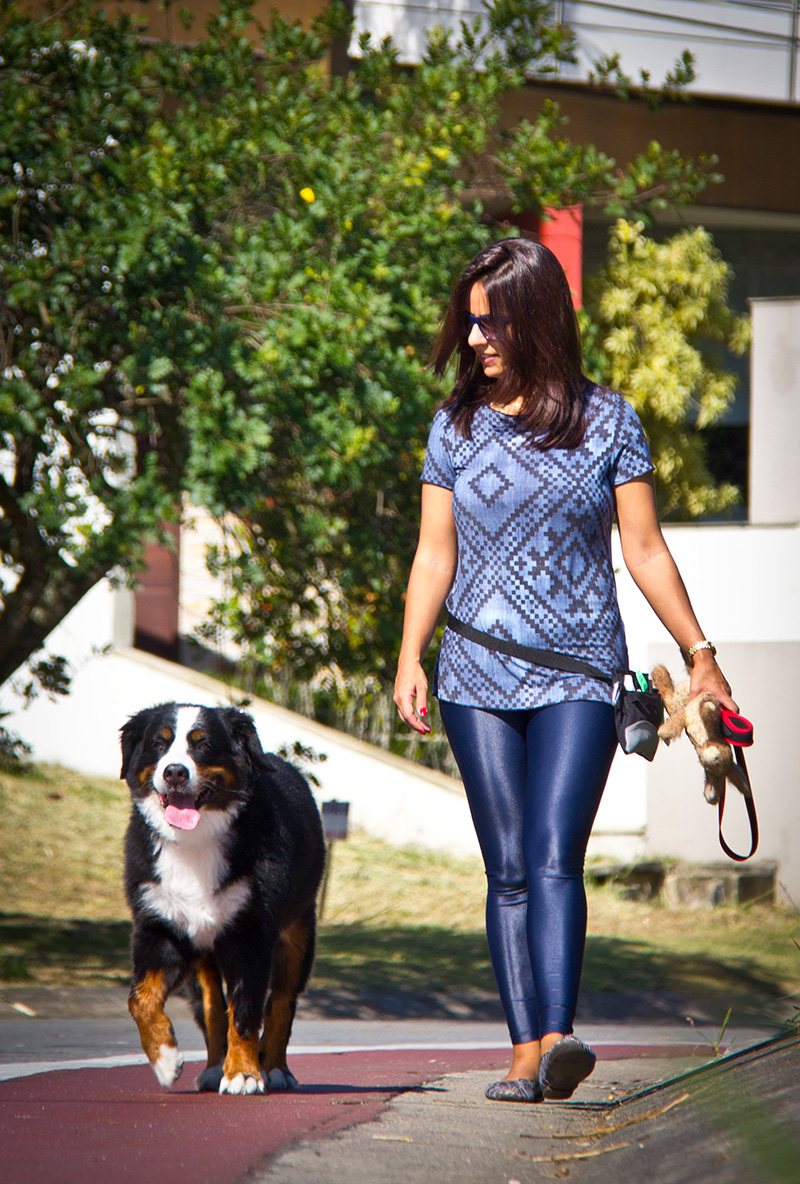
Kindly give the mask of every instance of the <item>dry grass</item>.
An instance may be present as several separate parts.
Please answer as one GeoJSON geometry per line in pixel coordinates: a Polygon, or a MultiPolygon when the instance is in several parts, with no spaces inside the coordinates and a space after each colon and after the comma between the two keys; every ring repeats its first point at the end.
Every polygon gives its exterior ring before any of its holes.
{"type": "Polygon", "coordinates": [[[124,783],[91,778],[60,768],[46,767],[23,776],[0,773],[0,833],[3,837],[0,858],[0,894],[4,912],[53,919],[79,918],[86,921],[122,920],[128,916],[121,883],[122,843],[131,801],[124,783]]]}
{"type": "Polygon", "coordinates": [[[485,879],[480,861],[476,859],[458,858],[425,850],[395,848],[357,831],[347,841],[333,844],[329,890],[323,919],[325,926],[361,924],[365,925],[416,926],[427,924],[458,932],[481,932],[483,928],[485,879]]]}

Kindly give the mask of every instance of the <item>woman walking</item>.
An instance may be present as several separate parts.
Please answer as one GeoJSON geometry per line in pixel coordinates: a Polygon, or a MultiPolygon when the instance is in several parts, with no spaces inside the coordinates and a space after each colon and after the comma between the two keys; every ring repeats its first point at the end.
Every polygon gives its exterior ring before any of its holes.
{"type": "Polygon", "coordinates": [[[512,1061],[506,1077],[486,1089],[490,1099],[533,1102],[569,1096],[595,1065],[592,1049],[572,1036],[586,935],[585,851],[616,747],[610,687],[586,674],[569,674],[501,653],[469,634],[474,630],[499,640],[571,655],[611,674],[629,664],[611,560],[611,524],[616,514],[625,562],[633,578],[680,648],[690,669],[692,694],[712,692],[723,706],[736,710],[728,685],[702,632],[658,522],[648,446],[635,412],[619,394],[593,384],[582,372],[580,337],[566,277],[554,254],[534,241],[506,238],[486,248],[470,263],[455,285],[434,359],[440,375],[455,354],[455,385],[433,420],[423,472],[420,538],[410,576],[394,700],[405,723],[426,734],[428,685],[422,664],[445,603],[455,627],[446,629],[436,664],[433,691],[466,791],[488,878],[486,922],[491,959],[512,1042],[512,1061]]]}

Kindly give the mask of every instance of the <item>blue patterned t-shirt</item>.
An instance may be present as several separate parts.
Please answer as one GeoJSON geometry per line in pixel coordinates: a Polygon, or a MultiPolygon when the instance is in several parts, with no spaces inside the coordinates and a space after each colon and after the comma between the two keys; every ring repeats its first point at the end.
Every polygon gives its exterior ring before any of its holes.
{"type": "MultiPolygon", "coordinates": [[[[625,634],[619,611],[611,552],[611,529],[614,512],[614,488],[654,469],[642,426],[630,405],[617,393],[591,384],[585,394],[586,434],[578,448],[535,450],[516,417],[482,406],[473,417],[471,441],[456,433],[446,411],[437,411],[431,430],[421,481],[451,490],[458,543],[458,568],[446,606],[459,620],[496,637],[581,658],[610,674],[628,665],[625,634]]],[[[485,708],[523,709],[577,699],[610,702],[611,687],[589,676],[568,674],[502,655],[446,629],[439,653],[433,691],[442,700],[485,708]]]]}

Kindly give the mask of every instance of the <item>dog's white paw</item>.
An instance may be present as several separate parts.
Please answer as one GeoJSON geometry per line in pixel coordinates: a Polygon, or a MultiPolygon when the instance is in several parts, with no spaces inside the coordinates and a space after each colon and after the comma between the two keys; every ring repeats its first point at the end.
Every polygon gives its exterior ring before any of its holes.
{"type": "Polygon", "coordinates": [[[159,1050],[159,1058],[151,1064],[160,1084],[166,1088],[171,1087],[180,1076],[184,1065],[183,1058],[177,1046],[162,1045],[159,1050]]]}
{"type": "Polygon", "coordinates": [[[229,1079],[223,1075],[219,1085],[219,1094],[244,1095],[251,1095],[257,1093],[264,1094],[265,1088],[262,1078],[240,1073],[229,1079]]]}
{"type": "Polygon", "coordinates": [[[207,1066],[198,1076],[195,1080],[195,1086],[198,1091],[203,1092],[219,1092],[221,1082],[223,1074],[222,1066],[207,1066]]]}
{"type": "Polygon", "coordinates": [[[289,1070],[283,1070],[276,1068],[270,1071],[266,1076],[266,1084],[268,1089],[272,1091],[283,1091],[298,1089],[298,1081],[289,1070]]]}

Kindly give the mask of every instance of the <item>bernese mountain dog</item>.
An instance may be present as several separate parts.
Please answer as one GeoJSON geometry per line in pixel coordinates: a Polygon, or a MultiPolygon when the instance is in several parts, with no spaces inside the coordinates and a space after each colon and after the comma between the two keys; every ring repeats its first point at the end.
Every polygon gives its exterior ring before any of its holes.
{"type": "Polygon", "coordinates": [[[160,1083],[169,1088],[181,1074],[183,1062],[164,1004],[171,992],[184,985],[207,1046],[207,1065],[196,1080],[196,1088],[230,1094],[254,1094],[298,1085],[287,1064],[286,1053],[298,997],[308,981],[314,954],[317,893],[324,867],[325,847],[318,809],[305,779],[292,765],[262,749],[252,718],[238,709],[167,703],[136,713],[121,729],[122,773],[131,792],[132,808],[125,841],[125,888],[133,917],[132,974],[129,1008],[139,1030],[142,1045],[160,1083]]]}

